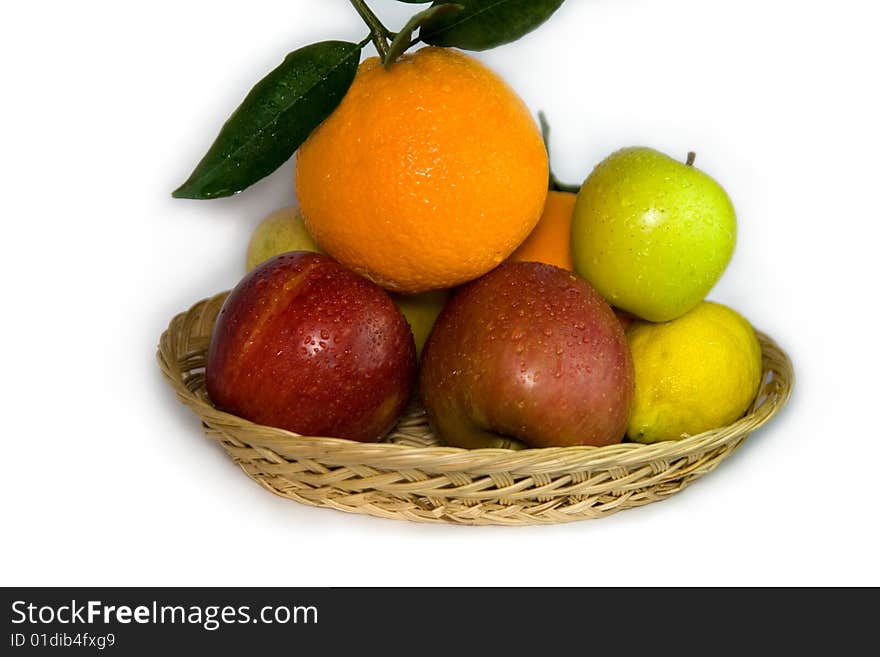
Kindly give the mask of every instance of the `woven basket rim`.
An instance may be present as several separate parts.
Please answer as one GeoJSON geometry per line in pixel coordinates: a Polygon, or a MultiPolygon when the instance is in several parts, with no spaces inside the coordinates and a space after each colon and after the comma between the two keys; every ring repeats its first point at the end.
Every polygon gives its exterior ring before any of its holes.
{"type": "Polygon", "coordinates": [[[216,408],[191,391],[166,360],[172,352],[169,343],[175,325],[199,307],[226,298],[229,290],[201,300],[174,317],[160,338],[157,355],[163,373],[181,400],[202,418],[220,425],[250,428],[247,444],[269,450],[289,459],[318,459],[340,465],[379,463],[385,469],[403,469],[415,467],[432,472],[473,471],[523,474],[607,468],[628,468],[690,456],[740,438],[763,425],[787,403],[794,385],[794,374],[789,357],[769,335],[756,330],[764,357],[764,369],[760,391],[746,415],[731,424],[680,439],[649,444],[626,442],[605,446],[529,447],[519,450],[503,448],[482,448],[470,449],[451,446],[421,447],[384,442],[364,443],[335,437],[307,436],[275,427],[258,424],[216,408]],[[770,372],[785,382],[777,395],[767,396],[762,394],[770,372]]]}

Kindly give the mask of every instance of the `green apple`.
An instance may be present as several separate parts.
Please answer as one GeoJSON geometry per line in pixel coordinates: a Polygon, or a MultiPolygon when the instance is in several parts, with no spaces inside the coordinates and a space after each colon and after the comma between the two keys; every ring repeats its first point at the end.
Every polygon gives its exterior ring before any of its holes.
{"type": "Polygon", "coordinates": [[[717,282],[730,260],[736,241],[736,217],[732,203],[725,191],[715,180],[692,165],[692,157],[686,162],[678,161],[650,148],[634,147],[617,151],[600,163],[585,181],[578,195],[572,225],[572,254],[576,272],[588,280],[611,305],[650,321],[666,321],[679,317],[697,305],[717,282]]]}
{"type": "Polygon", "coordinates": [[[250,272],[260,264],[282,253],[293,251],[303,251],[320,252],[321,250],[307,230],[298,210],[294,205],[277,210],[265,218],[254,230],[251,236],[247,250],[246,259],[246,271],[250,272]]]}
{"type": "Polygon", "coordinates": [[[422,348],[449,296],[449,289],[430,291],[414,295],[392,294],[390,295],[409,324],[414,336],[417,355],[421,354],[422,348]]]}

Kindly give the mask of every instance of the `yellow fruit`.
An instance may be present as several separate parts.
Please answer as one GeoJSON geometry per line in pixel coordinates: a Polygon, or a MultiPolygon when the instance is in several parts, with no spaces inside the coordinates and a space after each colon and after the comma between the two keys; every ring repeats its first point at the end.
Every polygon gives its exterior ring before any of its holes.
{"type": "Polygon", "coordinates": [[[290,251],[302,250],[320,252],[319,248],[309,233],[296,207],[292,206],[278,210],[267,217],[257,226],[252,235],[248,246],[246,258],[246,271],[250,271],[263,262],[277,255],[290,251]]]}
{"type": "Polygon", "coordinates": [[[436,290],[413,295],[392,294],[393,300],[408,322],[413,333],[417,354],[420,355],[425,342],[432,329],[435,322],[449,297],[450,290],[436,290]]]}
{"type": "Polygon", "coordinates": [[[498,75],[470,56],[451,49],[428,47],[403,56],[386,71],[377,58],[365,59],[343,101],[296,152],[296,190],[306,225],[319,244],[336,260],[390,290],[407,293],[452,287],[482,275],[506,259],[532,231],[542,212],[547,193],[548,167],[546,151],[536,124],[523,102],[498,75]]]}
{"type": "Polygon", "coordinates": [[[509,258],[510,261],[534,261],[554,265],[573,272],[573,265],[570,245],[572,217],[577,196],[573,193],[560,191],[550,191],[547,196],[543,213],[537,225],[528,237],[509,258]]]}
{"type": "Polygon", "coordinates": [[[691,311],[672,321],[656,324],[640,321],[634,323],[627,333],[635,370],[635,396],[627,432],[630,440],[646,443],[677,439],[729,424],[744,414],[756,396],[762,376],[762,358],[760,345],[749,322],[730,308],[713,302],[702,302],[691,311]]]}

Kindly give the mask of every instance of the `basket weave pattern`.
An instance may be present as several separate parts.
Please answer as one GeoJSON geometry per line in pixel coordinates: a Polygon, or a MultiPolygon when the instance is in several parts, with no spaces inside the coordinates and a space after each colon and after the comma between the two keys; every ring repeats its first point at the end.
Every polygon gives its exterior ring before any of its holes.
{"type": "Polygon", "coordinates": [[[206,435],[220,444],[249,476],[273,493],[304,503],[389,518],[452,523],[514,525],[563,522],[598,517],[666,498],[712,470],[750,435],[783,407],[792,392],[793,372],[789,357],[767,335],[758,334],[763,349],[764,376],[759,394],[746,416],[731,425],[677,441],[645,445],[626,443],[602,447],[574,447],[515,450],[497,449],[468,450],[438,445],[419,406],[414,401],[385,442],[372,444],[322,437],[305,437],[279,429],[258,425],[218,410],[210,404],[205,388],[204,367],[213,324],[227,293],[201,301],[175,317],[161,337],[157,356],[162,370],[180,400],[201,418],[206,435]]]}

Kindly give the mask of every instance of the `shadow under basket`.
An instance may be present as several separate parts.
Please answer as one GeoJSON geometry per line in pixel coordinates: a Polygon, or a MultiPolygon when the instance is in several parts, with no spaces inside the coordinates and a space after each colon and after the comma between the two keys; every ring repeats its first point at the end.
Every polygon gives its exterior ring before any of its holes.
{"type": "Polygon", "coordinates": [[[768,336],[758,333],[763,352],[764,373],[759,393],[745,416],[730,425],[679,440],[647,445],[625,443],[602,447],[568,447],[515,450],[499,449],[465,449],[441,446],[431,432],[422,409],[413,402],[388,437],[382,443],[362,443],[336,438],[310,437],[254,423],[213,408],[206,393],[204,371],[212,327],[227,293],[220,293],[175,316],[161,337],[157,355],[162,371],[180,400],[201,418],[206,436],[220,444],[245,473],[271,492],[302,503],[394,519],[479,525],[518,525],[565,522],[599,517],[666,498],[715,468],[753,432],[771,419],[789,400],[794,376],[788,355],[768,336]]]}

